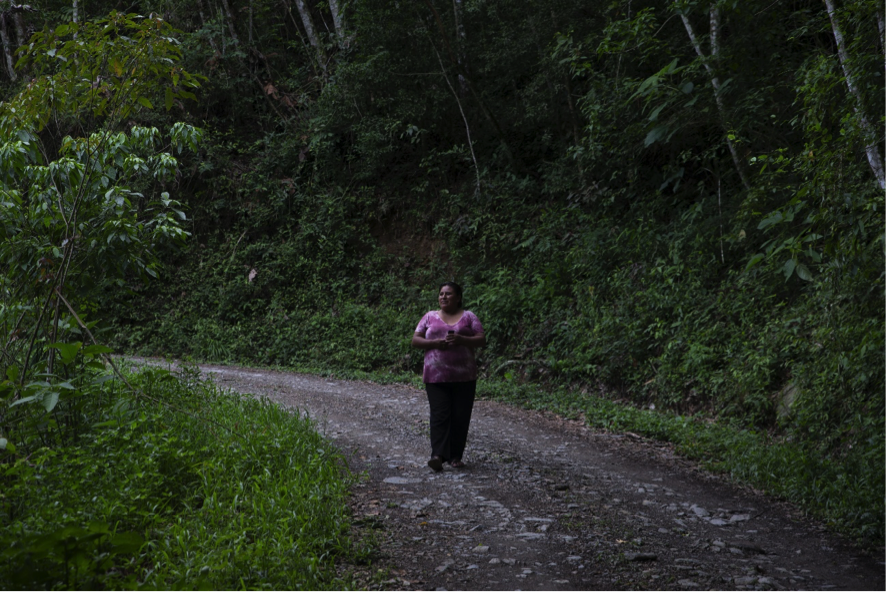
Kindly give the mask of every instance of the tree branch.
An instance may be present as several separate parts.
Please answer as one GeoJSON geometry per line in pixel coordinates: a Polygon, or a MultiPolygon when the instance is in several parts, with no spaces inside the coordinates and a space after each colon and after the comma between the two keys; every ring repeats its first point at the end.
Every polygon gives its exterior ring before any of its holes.
{"type": "Polygon", "coordinates": [[[476,182],[475,195],[480,195],[481,181],[479,171],[479,167],[473,147],[468,121],[462,107],[458,94],[446,74],[445,68],[439,53],[428,35],[431,44],[438,59],[443,77],[450,89],[455,99],[462,117],[465,125],[468,143],[471,153],[475,168],[476,176],[476,182]]]}

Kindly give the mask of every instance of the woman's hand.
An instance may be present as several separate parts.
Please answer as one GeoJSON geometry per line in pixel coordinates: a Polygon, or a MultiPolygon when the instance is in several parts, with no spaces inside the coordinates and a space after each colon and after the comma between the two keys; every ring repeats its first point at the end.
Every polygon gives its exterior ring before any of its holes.
{"type": "Polygon", "coordinates": [[[415,334],[414,335],[411,342],[412,347],[424,350],[438,349],[445,350],[449,348],[450,346],[446,339],[426,339],[423,335],[415,334]]]}
{"type": "Polygon", "coordinates": [[[446,343],[451,346],[465,346],[473,349],[484,346],[486,343],[485,334],[479,334],[471,336],[461,335],[457,333],[449,333],[445,339],[446,343]]]}
{"type": "Polygon", "coordinates": [[[422,335],[418,334],[414,334],[411,342],[412,347],[424,350],[436,349],[445,350],[455,346],[463,346],[471,348],[483,347],[486,343],[485,335],[481,334],[470,336],[460,335],[456,333],[452,333],[441,339],[427,339],[422,335]]]}

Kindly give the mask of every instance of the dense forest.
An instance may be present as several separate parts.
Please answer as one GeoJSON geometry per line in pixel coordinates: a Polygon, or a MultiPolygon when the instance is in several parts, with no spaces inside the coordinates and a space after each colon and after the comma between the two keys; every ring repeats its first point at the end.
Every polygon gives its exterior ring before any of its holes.
{"type": "Polygon", "coordinates": [[[481,366],[487,383],[567,392],[578,408],[597,398],[716,423],[795,447],[796,502],[863,540],[883,539],[884,397],[884,20],[882,3],[871,0],[613,1],[540,0],[191,0],[16,3],[0,0],[3,62],[0,66],[0,245],[4,376],[0,430],[5,466],[79,426],[101,385],[94,385],[99,357],[109,350],[409,379],[421,365],[420,353],[408,348],[412,330],[442,281],[458,280],[489,334],[481,366]]]}

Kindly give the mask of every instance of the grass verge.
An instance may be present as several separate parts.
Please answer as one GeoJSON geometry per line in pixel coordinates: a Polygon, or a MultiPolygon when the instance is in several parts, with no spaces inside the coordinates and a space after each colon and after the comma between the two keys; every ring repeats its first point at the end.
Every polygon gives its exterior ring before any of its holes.
{"type": "Polygon", "coordinates": [[[129,378],[149,399],[136,400],[110,381],[93,427],[61,446],[40,448],[13,460],[7,455],[0,467],[0,587],[14,589],[66,588],[71,589],[129,588],[192,589],[346,589],[356,584],[336,572],[336,563],[358,561],[363,551],[350,540],[350,513],[346,502],[351,479],[340,456],[319,436],[311,422],[264,400],[227,393],[199,379],[193,370],[180,378],[158,368],[147,368],[129,378]]]}

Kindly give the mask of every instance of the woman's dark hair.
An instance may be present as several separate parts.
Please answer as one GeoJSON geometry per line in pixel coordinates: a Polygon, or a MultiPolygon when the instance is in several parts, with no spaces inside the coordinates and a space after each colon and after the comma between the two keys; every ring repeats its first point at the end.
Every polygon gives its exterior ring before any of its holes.
{"type": "Polygon", "coordinates": [[[466,308],[465,307],[463,299],[463,291],[461,286],[454,282],[450,281],[444,283],[439,286],[438,291],[445,287],[450,287],[459,298],[459,304],[462,309],[466,308]]]}

